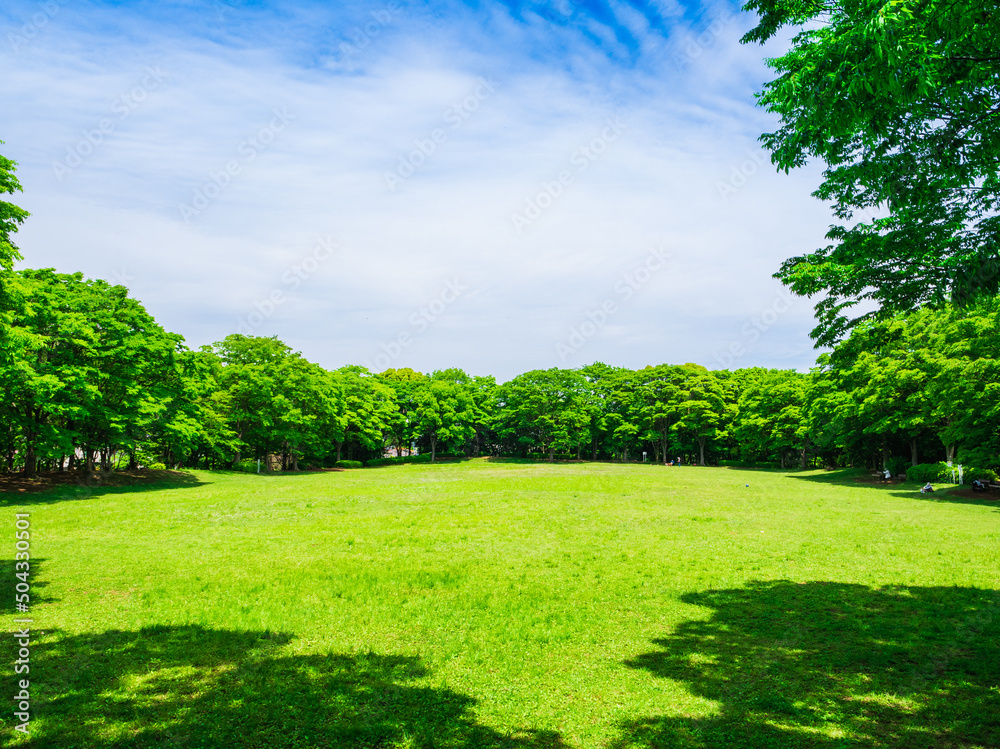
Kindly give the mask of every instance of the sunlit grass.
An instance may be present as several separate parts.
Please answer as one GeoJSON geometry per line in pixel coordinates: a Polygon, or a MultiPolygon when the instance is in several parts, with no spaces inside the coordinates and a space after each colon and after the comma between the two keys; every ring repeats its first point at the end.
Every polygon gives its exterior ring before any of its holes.
{"type": "MultiPolygon", "coordinates": [[[[479,461],[286,476],[195,472],[196,483],[145,491],[10,497],[7,506],[12,539],[14,511],[31,512],[35,630],[44,631],[32,655],[35,745],[67,747],[399,746],[427,747],[880,746],[999,745],[1000,504],[922,496],[910,488],[856,485],[850,476],[605,464],[523,464],[479,461]]],[[[13,600],[10,563],[5,565],[3,595],[13,600]]]]}

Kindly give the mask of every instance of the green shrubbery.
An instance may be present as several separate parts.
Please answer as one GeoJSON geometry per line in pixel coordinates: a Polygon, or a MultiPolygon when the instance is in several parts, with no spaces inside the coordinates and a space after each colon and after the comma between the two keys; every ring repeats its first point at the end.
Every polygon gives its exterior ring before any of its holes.
{"type": "MultiPolygon", "coordinates": [[[[416,463],[427,463],[431,462],[431,457],[430,453],[421,453],[423,454],[408,456],[372,459],[365,461],[365,466],[372,467],[416,463]]],[[[464,453],[458,452],[444,452],[436,454],[436,460],[453,460],[467,457],[464,453]]]]}
{"type": "Polygon", "coordinates": [[[233,466],[232,465],[232,470],[248,473],[258,473],[258,466],[256,460],[247,458],[240,461],[233,466]]]}
{"type": "Polygon", "coordinates": [[[334,463],[334,467],[340,468],[351,469],[359,469],[364,467],[364,463],[362,461],[350,460],[339,460],[334,463]]]}
{"type": "Polygon", "coordinates": [[[752,468],[757,469],[772,469],[778,467],[778,463],[774,461],[752,461],[730,460],[719,460],[717,465],[724,467],[752,468]]]}
{"type": "MultiPolygon", "coordinates": [[[[905,472],[908,481],[923,483],[929,482],[952,483],[952,469],[944,462],[938,463],[920,464],[906,468],[905,472]]],[[[974,480],[997,481],[997,473],[991,469],[982,468],[971,466],[963,466],[963,479],[966,484],[974,480]]]]}

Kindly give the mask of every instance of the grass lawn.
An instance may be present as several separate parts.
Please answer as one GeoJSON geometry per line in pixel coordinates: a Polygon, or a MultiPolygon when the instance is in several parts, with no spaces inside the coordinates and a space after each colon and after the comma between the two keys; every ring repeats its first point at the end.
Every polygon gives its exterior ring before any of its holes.
{"type": "MultiPolygon", "coordinates": [[[[185,481],[150,486],[3,495],[2,608],[5,629],[14,631],[14,512],[30,512],[32,565],[31,746],[87,749],[103,747],[282,748],[289,747],[609,747],[998,747],[1000,739],[1000,502],[919,494],[914,487],[858,484],[848,472],[789,473],[607,464],[535,464],[477,461],[279,476],[192,472],[185,481]]],[[[14,647],[9,635],[3,662],[3,746],[30,745],[13,730],[14,647]]]]}

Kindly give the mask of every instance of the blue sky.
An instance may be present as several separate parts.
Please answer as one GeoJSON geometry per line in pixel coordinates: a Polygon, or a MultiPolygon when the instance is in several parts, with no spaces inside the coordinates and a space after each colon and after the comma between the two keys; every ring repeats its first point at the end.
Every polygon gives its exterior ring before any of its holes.
{"type": "Polygon", "coordinates": [[[769,76],[763,59],[781,52],[782,39],[765,48],[737,43],[754,20],[728,2],[396,2],[274,5],[254,2],[94,3],[77,0],[13,1],[0,10],[0,137],[4,154],[16,160],[25,193],[15,201],[33,213],[17,237],[28,267],[54,267],[124,283],[165,326],[198,347],[237,332],[276,336],[330,369],[349,363],[430,370],[452,366],[505,379],[529,369],[603,362],[635,368],[663,362],[807,369],[813,362],[811,301],[789,297],[771,277],[784,258],[823,245],[829,210],[809,194],[819,182],[818,168],[776,174],[756,140],[776,122],[754,104],[753,94],[769,76]]]}

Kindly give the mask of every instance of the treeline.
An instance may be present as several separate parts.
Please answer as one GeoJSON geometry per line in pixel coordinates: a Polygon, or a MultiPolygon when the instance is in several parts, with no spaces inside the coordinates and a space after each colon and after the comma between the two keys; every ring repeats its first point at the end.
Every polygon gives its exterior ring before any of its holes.
{"type": "Polygon", "coordinates": [[[619,460],[713,464],[732,462],[780,466],[902,466],[949,459],[994,469],[1000,461],[1000,377],[1000,306],[994,301],[966,311],[923,309],[885,322],[861,325],[809,374],[757,368],[712,371],[695,364],[649,366],[635,371],[598,363],[577,369],[534,370],[502,384],[452,368],[425,374],[402,368],[375,374],[358,365],[327,371],[274,338],[233,335],[201,350],[188,350],[181,336],[165,331],[123,287],[47,269],[4,273],[3,353],[0,362],[0,469],[30,474],[43,469],[105,469],[156,465],[212,468],[239,467],[262,458],[264,468],[298,469],[407,453],[412,446],[433,459],[444,454],[619,460]]]}

